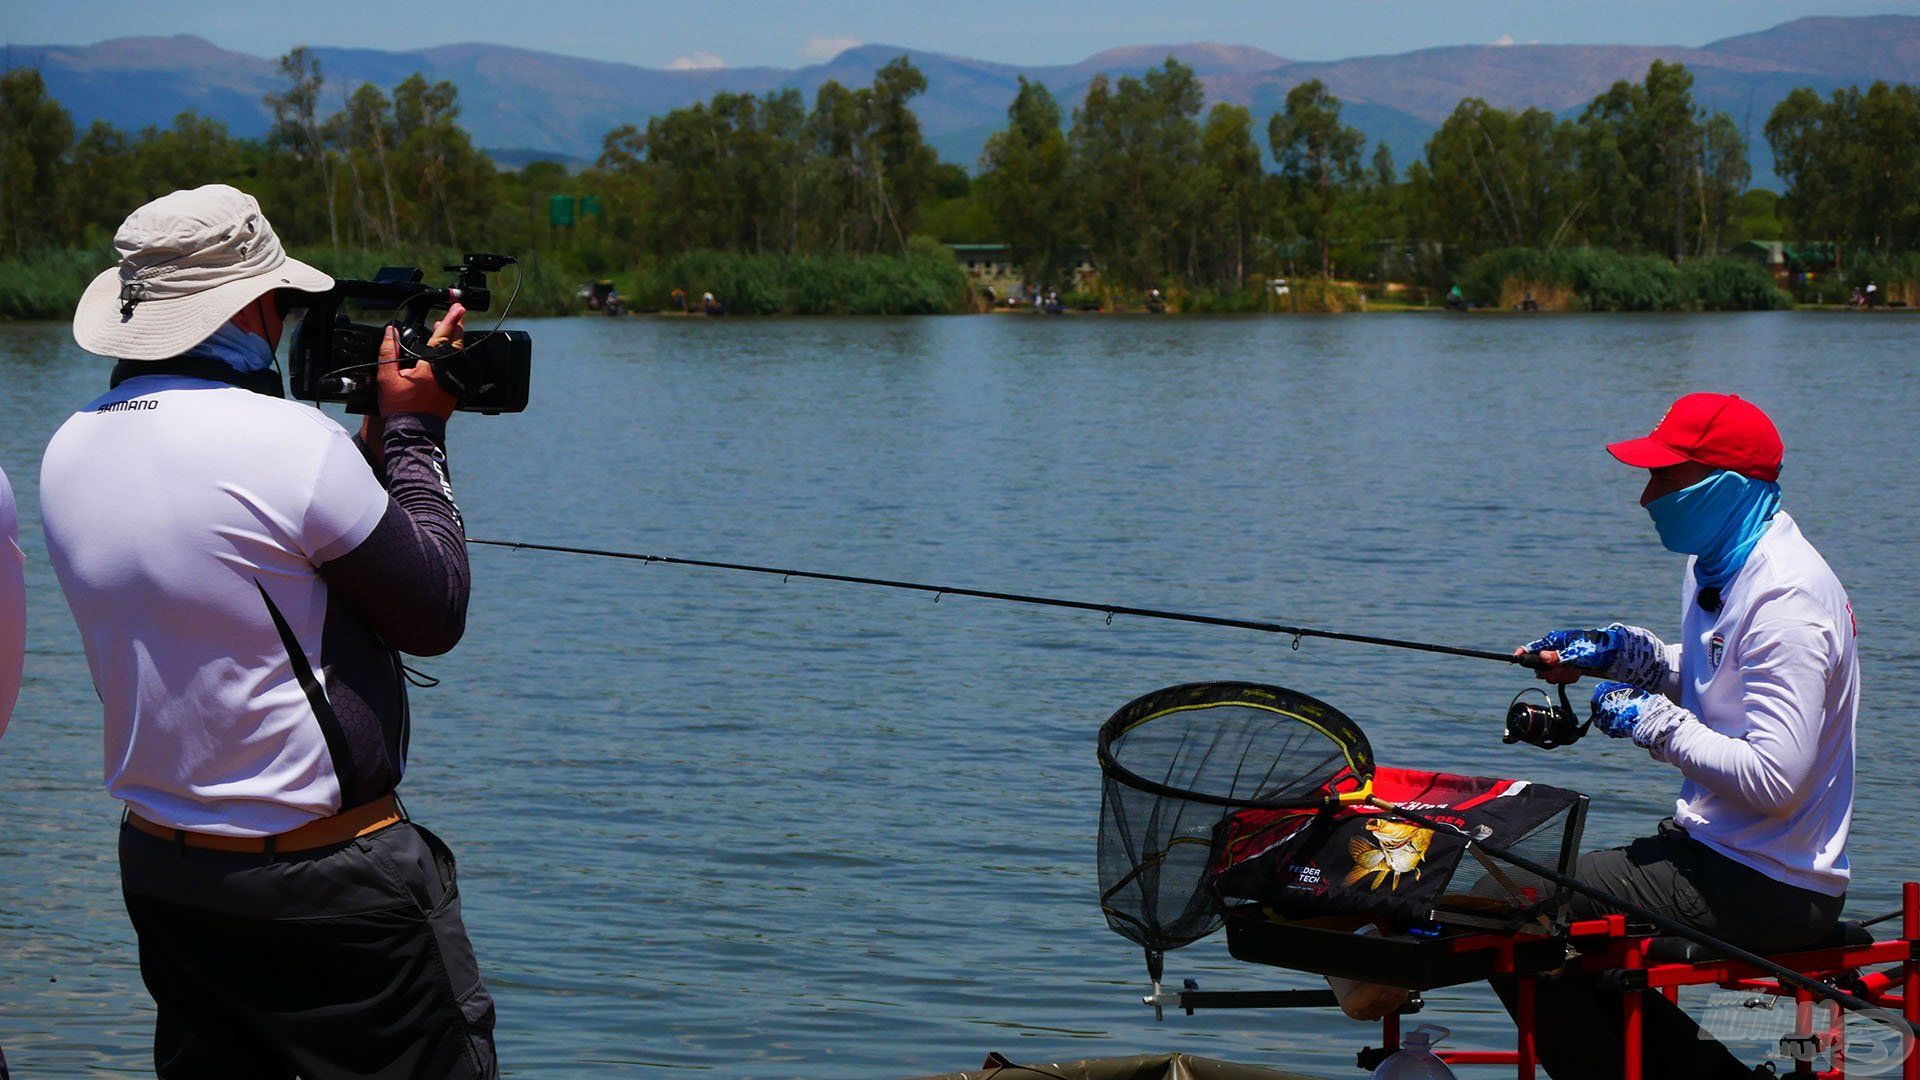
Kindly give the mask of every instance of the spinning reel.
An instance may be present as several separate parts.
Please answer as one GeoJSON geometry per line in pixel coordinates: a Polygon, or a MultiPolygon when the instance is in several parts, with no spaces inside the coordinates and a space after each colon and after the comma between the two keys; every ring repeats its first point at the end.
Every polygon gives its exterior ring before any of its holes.
{"type": "Polygon", "coordinates": [[[1557,686],[1559,703],[1556,707],[1543,689],[1536,687],[1524,688],[1510,703],[1506,714],[1503,744],[1523,742],[1545,749],[1552,749],[1578,741],[1591,725],[1591,718],[1581,720],[1569,701],[1565,683],[1557,686]],[[1544,701],[1543,705],[1524,700],[1527,695],[1538,693],[1544,701]]]}

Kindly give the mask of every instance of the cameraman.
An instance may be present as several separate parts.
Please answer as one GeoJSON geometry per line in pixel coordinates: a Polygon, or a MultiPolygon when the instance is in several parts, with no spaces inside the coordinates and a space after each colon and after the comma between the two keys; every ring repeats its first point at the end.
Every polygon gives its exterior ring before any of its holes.
{"type": "MultiPolygon", "coordinates": [[[[437,386],[429,365],[377,367],[379,411],[358,443],[318,410],[281,399],[275,355],[286,311],[334,284],[328,276],[286,255],[254,198],[224,184],[171,193],[132,212],[114,238],[121,262],[94,280],[75,311],[74,336],[84,349],[117,359],[108,391],[66,421],[46,448],[40,489],[47,548],[79,627],[104,716],[107,790],[126,805],[118,843],[124,892],[146,983],[156,1003],[155,1059],[161,1077],[494,1077],[493,1008],[462,924],[453,856],[436,836],[408,820],[394,792],[404,771],[409,717],[400,655],[447,652],[463,634],[469,584],[463,527],[447,480],[443,433],[455,400],[437,386]]],[[[435,333],[458,341],[457,306],[435,333]]],[[[399,356],[391,329],[380,356],[399,356]]]]}

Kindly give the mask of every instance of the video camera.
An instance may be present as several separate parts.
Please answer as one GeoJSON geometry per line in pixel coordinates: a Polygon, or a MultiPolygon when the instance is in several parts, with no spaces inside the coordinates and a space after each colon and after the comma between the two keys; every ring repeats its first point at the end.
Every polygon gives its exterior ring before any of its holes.
{"type": "Polygon", "coordinates": [[[444,267],[455,274],[454,284],[443,288],[423,284],[423,271],[416,267],[385,267],[371,280],[336,280],[333,290],[312,297],[289,350],[289,396],[300,400],[344,403],[351,414],[375,411],[378,353],[388,324],[399,329],[401,368],[423,360],[431,364],[438,385],[459,400],[458,410],[488,414],[524,411],[529,401],[532,337],[523,331],[466,331],[462,348],[428,346],[431,313],[459,302],[470,312],[487,312],[492,299],[486,276],[517,260],[506,256],[470,252],[459,266],[444,267]]]}

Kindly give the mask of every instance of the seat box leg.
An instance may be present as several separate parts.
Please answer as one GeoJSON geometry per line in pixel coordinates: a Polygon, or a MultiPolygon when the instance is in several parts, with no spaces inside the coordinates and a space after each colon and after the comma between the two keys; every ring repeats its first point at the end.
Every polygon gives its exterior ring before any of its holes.
{"type": "MultiPolygon", "coordinates": [[[[1622,993],[1624,1080],[1643,1080],[1644,999],[1642,991],[1628,990],[1622,993]]],[[[1643,944],[1628,950],[1623,958],[1622,967],[1629,970],[1642,968],[1644,964],[1643,944]]]]}
{"type": "Polygon", "coordinates": [[[1517,1080],[1535,1080],[1537,1056],[1536,1040],[1537,978],[1530,974],[1517,975],[1515,983],[1516,993],[1517,1064],[1516,1071],[1517,1080]]]}

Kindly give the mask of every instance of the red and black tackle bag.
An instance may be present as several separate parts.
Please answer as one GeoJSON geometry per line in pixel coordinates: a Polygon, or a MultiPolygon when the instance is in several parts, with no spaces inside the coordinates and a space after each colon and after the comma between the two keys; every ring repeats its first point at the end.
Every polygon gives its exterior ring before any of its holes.
{"type": "MultiPolygon", "coordinates": [[[[1372,797],[1402,807],[1444,829],[1410,821],[1372,803],[1324,803],[1317,807],[1239,809],[1223,817],[1215,827],[1209,872],[1214,890],[1224,904],[1256,903],[1276,919],[1358,916],[1408,925],[1438,922],[1508,929],[1543,915],[1556,916],[1567,897],[1559,886],[1489,857],[1467,843],[1470,836],[1567,873],[1578,851],[1587,798],[1575,792],[1520,780],[1484,778],[1380,766],[1373,769],[1372,797]]],[[[1358,787],[1350,777],[1338,777],[1329,784],[1329,794],[1358,787]]]]}

